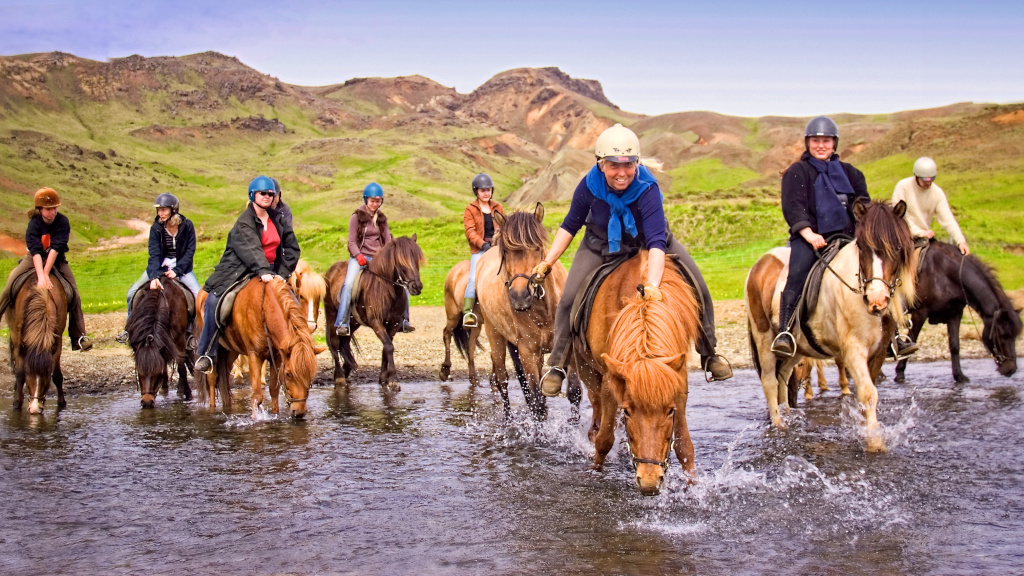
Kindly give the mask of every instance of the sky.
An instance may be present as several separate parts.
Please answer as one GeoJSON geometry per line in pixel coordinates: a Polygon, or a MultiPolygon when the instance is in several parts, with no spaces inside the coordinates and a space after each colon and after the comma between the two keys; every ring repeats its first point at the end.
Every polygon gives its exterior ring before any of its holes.
{"type": "Polygon", "coordinates": [[[608,99],[624,110],[650,115],[703,109],[740,116],[882,113],[939,106],[964,101],[1004,103],[1024,101],[1024,2],[1018,0],[913,2],[864,0],[814,3],[802,0],[690,2],[686,1],[570,2],[528,0],[338,1],[132,0],[0,0],[0,55],[61,51],[99,61],[136,54],[147,56],[178,56],[211,50],[235,57],[253,68],[288,83],[309,86],[336,84],[355,77],[422,75],[467,94],[499,72],[514,68],[556,66],[573,77],[599,80],[608,99]]]}

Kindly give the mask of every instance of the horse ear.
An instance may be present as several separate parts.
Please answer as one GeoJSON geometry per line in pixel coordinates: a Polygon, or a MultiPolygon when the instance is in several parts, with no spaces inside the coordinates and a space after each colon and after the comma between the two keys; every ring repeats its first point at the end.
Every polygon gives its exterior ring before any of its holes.
{"type": "Polygon", "coordinates": [[[544,214],[544,208],[541,202],[537,202],[535,207],[534,214],[535,219],[539,222],[543,224],[544,214]]]}
{"type": "Polygon", "coordinates": [[[494,221],[499,228],[504,226],[506,219],[502,213],[497,211],[492,211],[492,217],[494,221]]]}
{"type": "Polygon", "coordinates": [[[412,236],[412,238],[413,242],[417,242],[417,233],[414,233],[412,236]]]}
{"type": "Polygon", "coordinates": [[[329,349],[327,346],[323,346],[318,344],[314,344],[313,349],[314,355],[317,355],[329,349]]]}
{"type": "Polygon", "coordinates": [[[625,364],[613,358],[606,353],[602,353],[602,357],[609,372],[614,375],[624,379],[623,373],[625,372],[625,364]]]}
{"type": "Polygon", "coordinates": [[[901,200],[893,207],[893,211],[897,218],[903,218],[906,212],[907,208],[906,202],[904,200],[901,200]]]}
{"type": "Polygon", "coordinates": [[[869,201],[861,200],[856,200],[853,205],[853,213],[855,221],[860,221],[866,213],[869,205],[869,201]]]}
{"type": "Polygon", "coordinates": [[[675,372],[679,372],[684,366],[683,362],[685,353],[681,352],[672,356],[663,358],[660,360],[663,362],[670,368],[675,372]]]}

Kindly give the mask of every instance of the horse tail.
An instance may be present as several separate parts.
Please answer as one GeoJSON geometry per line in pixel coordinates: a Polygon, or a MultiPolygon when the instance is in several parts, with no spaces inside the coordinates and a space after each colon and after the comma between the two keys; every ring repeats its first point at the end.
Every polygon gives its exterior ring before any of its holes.
{"type": "Polygon", "coordinates": [[[54,333],[56,329],[56,312],[50,313],[47,291],[35,285],[27,286],[27,295],[24,302],[23,317],[21,328],[21,338],[24,349],[23,363],[26,373],[50,375],[53,371],[54,365],[52,349],[58,336],[54,333]]]}
{"type": "Polygon", "coordinates": [[[507,348],[513,363],[515,372],[521,386],[524,391],[528,390],[527,377],[519,352],[518,347],[510,342],[507,342],[507,348]]]}
{"type": "Polygon", "coordinates": [[[758,350],[753,335],[753,329],[748,318],[747,326],[748,328],[748,342],[750,347],[753,364],[756,371],[759,377],[761,376],[761,368],[758,350]]]}
{"type": "Polygon", "coordinates": [[[468,359],[469,331],[463,326],[461,318],[458,325],[453,329],[453,339],[457,349],[464,359],[468,359]]]}

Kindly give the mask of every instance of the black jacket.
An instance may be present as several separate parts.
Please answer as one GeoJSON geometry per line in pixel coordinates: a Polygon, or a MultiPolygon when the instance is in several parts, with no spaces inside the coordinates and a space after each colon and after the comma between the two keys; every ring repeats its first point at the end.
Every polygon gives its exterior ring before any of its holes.
{"type": "MultiPolygon", "coordinates": [[[[790,230],[791,238],[799,237],[799,230],[809,227],[817,233],[816,203],[814,189],[814,182],[818,175],[817,171],[808,160],[811,156],[809,152],[805,151],[798,162],[793,163],[783,175],[781,200],[783,213],[790,230]]],[[[870,200],[867,189],[865,178],[862,172],[848,163],[840,162],[854,191],[854,197],[849,199],[847,208],[850,224],[842,232],[852,236],[854,232],[854,220],[852,209],[854,202],[861,199],[870,200]]]]}
{"type": "Polygon", "coordinates": [[[51,224],[46,224],[41,215],[37,214],[31,217],[26,229],[25,239],[30,259],[35,255],[40,255],[45,265],[49,250],[59,253],[54,264],[66,262],[66,253],[69,249],[68,244],[71,230],[68,218],[64,215],[58,212],[51,224]],[[44,236],[48,236],[49,247],[45,249],[43,241],[44,236]]]}
{"type": "MultiPolygon", "coordinates": [[[[177,277],[181,277],[193,271],[193,260],[196,247],[196,236],[193,224],[184,215],[178,214],[181,220],[178,226],[178,232],[175,239],[176,259],[176,265],[173,270],[177,277]]],[[[166,271],[161,265],[165,257],[163,237],[167,232],[157,217],[151,227],[148,246],[149,257],[146,271],[150,280],[161,277],[166,271]]]]}
{"type": "Polygon", "coordinates": [[[292,228],[285,220],[282,214],[276,210],[267,210],[277,229],[281,241],[276,253],[274,266],[270,265],[263,251],[261,240],[263,226],[250,203],[239,217],[228,235],[225,250],[214,271],[203,286],[204,290],[220,295],[235,282],[247,275],[278,274],[287,280],[295,268],[300,256],[300,248],[292,228]]]}

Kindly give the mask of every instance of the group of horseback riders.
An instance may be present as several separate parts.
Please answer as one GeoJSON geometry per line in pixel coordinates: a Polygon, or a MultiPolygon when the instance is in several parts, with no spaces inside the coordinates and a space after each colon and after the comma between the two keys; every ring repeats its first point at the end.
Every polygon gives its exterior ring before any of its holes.
{"type": "MultiPolygon", "coordinates": [[[[716,352],[714,312],[710,291],[694,261],[669,229],[661,192],[654,174],[642,162],[638,136],[618,123],[600,134],[595,147],[596,163],[577,185],[568,212],[543,260],[532,270],[534,282],[541,282],[584,224],[587,229],[574,257],[556,313],[554,341],[541,387],[545,396],[559,395],[570,358],[570,311],[577,294],[592,271],[606,263],[646,248],[649,252],[643,299],[661,300],[660,284],[668,255],[682,268],[701,307],[701,327],[696,344],[702,367],[713,382],[732,378],[731,364],[716,352]]],[[[782,179],[782,210],[790,231],[789,275],[780,302],[780,329],[772,350],[792,356],[797,348],[789,325],[816,254],[833,237],[854,233],[853,204],[870,198],[862,171],[838,159],[838,125],[828,117],[816,117],[805,126],[805,152],[785,172],[782,179]]],[[[239,280],[254,276],[267,283],[277,276],[286,280],[295,270],[300,254],[289,207],[282,202],[279,181],[262,175],[249,182],[247,206],[229,232],[223,254],[203,288],[208,294],[203,317],[214,318],[220,297],[239,280]]],[[[55,268],[75,292],[69,300],[69,331],[73,350],[90,350],[80,298],[66,255],[71,228],[67,217],[57,211],[61,201],[53,189],[43,188],[36,192],[26,233],[27,256],[11,272],[0,298],[0,317],[12,301],[11,287],[17,277],[34,270],[38,287],[50,289],[49,272],[55,268]]],[[[157,290],[168,280],[178,280],[195,296],[201,289],[192,269],[197,240],[193,223],[180,212],[178,198],[165,192],[155,199],[156,216],[150,230],[147,268],[127,292],[129,315],[135,293],[147,284],[157,290]]],[[[363,204],[352,213],[348,229],[349,268],[340,295],[335,331],[340,336],[350,336],[349,311],[353,283],[358,273],[393,237],[382,209],[384,189],[374,181],[363,189],[363,204]]],[[[965,255],[970,252],[942,190],[934,182],[938,172],[934,161],[923,156],[915,162],[912,176],[897,183],[892,201],[906,201],[906,218],[916,241],[926,242],[934,237],[930,224],[935,216],[965,255]]],[[[476,327],[479,321],[475,314],[477,261],[491,246],[498,229],[493,214],[505,215],[501,204],[493,199],[495,190],[493,178],[481,172],[471,180],[475,199],[467,205],[462,220],[470,251],[470,274],[463,305],[463,326],[476,327]]],[[[197,346],[196,370],[210,372],[218,349],[216,321],[204,322],[197,346]]],[[[906,357],[918,348],[907,337],[896,337],[896,357],[906,357]]],[[[411,333],[406,293],[406,313],[400,330],[411,333]]],[[[120,333],[117,341],[127,342],[126,332],[120,333]]]]}

